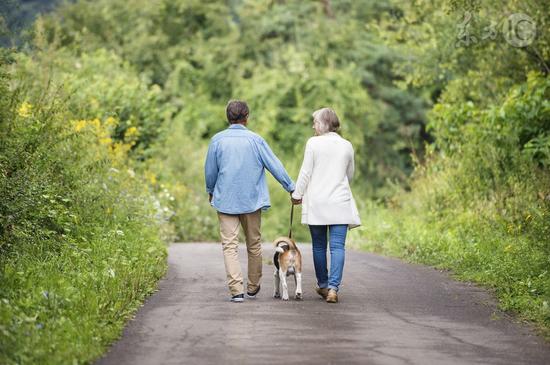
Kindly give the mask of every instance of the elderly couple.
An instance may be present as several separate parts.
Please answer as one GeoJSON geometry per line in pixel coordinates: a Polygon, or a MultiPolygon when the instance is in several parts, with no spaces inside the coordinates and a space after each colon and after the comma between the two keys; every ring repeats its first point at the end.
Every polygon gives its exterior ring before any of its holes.
{"type": "Polygon", "coordinates": [[[226,272],[232,302],[244,302],[243,278],[237,252],[238,244],[239,225],[243,226],[248,256],[247,298],[255,298],[259,291],[262,273],[261,222],[261,211],[271,207],[264,169],[267,169],[291,196],[292,204],[302,204],[302,224],[307,224],[311,233],[314,264],[317,281],[316,292],[329,303],[338,303],[337,293],[341,282],[345,257],[345,241],[348,228],[360,226],[360,219],[349,185],[354,173],[354,152],[351,144],[337,133],[340,123],[333,109],[325,108],[313,112],[313,128],[316,134],[306,142],[304,158],[296,185],[290,178],[280,161],[263,138],[247,129],[249,110],[244,101],[230,101],[225,110],[230,127],[211,138],[205,164],[205,181],[210,203],[217,211],[226,272]],[[330,244],[330,273],[327,268],[327,240],[330,244]]]}

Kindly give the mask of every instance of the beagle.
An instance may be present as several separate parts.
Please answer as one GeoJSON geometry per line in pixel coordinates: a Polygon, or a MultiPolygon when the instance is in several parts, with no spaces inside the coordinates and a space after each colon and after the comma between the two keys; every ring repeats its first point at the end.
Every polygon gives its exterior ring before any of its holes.
{"type": "Polygon", "coordinates": [[[303,299],[302,290],[302,259],[301,254],[293,239],[286,237],[279,237],[274,241],[275,249],[275,253],[273,258],[273,262],[275,266],[274,279],[274,298],[281,298],[280,289],[282,285],[282,299],[286,301],[289,300],[287,281],[286,280],[287,276],[294,275],[295,283],[296,287],[295,298],[297,301],[303,299]]]}

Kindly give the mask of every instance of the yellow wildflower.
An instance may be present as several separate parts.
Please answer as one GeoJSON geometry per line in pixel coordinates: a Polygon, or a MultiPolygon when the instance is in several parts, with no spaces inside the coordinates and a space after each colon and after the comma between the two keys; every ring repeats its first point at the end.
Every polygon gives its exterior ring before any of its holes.
{"type": "Polygon", "coordinates": [[[99,143],[104,145],[108,145],[112,143],[112,139],[109,137],[104,137],[99,139],[99,143]]]}
{"type": "Polygon", "coordinates": [[[97,118],[96,118],[91,121],[90,122],[91,126],[92,124],[96,130],[99,131],[101,124],[99,119],[97,118]]]}
{"type": "Polygon", "coordinates": [[[113,127],[117,125],[118,124],[116,119],[115,118],[111,116],[106,119],[105,124],[108,127],[113,127]]]}
{"type": "Polygon", "coordinates": [[[131,146],[135,145],[139,135],[139,131],[138,131],[137,127],[130,127],[125,131],[124,138],[125,142],[130,144],[131,146]]]}
{"type": "Polygon", "coordinates": [[[22,103],[18,110],[19,117],[20,116],[25,118],[30,116],[32,108],[32,105],[26,101],[22,103]]]}
{"type": "Polygon", "coordinates": [[[145,173],[145,176],[151,185],[155,186],[157,183],[157,179],[155,174],[149,171],[145,173]]]}
{"type": "Polygon", "coordinates": [[[131,137],[136,136],[138,135],[138,131],[137,127],[131,127],[126,130],[125,135],[127,137],[131,137]]]}
{"type": "Polygon", "coordinates": [[[79,132],[87,126],[87,121],[85,120],[80,120],[76,121],[73,121],[73,129],[77,132],[79,132]]]}
{"type": "Polygon", "coordinates": [[[117,142],[110,145],[108,149],[109,157],[113,164],[113,166],[122,166],[126,162],[127,154],[131,147],[130,145],[119,142],[117,142]]]}

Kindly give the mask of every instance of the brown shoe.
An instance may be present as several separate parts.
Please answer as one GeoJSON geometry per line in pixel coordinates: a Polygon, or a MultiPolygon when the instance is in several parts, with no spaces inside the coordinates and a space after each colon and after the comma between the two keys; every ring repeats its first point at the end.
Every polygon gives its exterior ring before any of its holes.
{"type": "Polygon", "coordinates": [[[326,300],[328,293],[328,288],[322,288],[316,287],[315,289],[318,294],[324,299],[326,300]]]}
{"type": "Polygon", "coordinates": [[[338,298],[337,293],[334,289],[329,289],[326,298],[326,302],[329,303],[336,303],[338,302],[338,298]]]}

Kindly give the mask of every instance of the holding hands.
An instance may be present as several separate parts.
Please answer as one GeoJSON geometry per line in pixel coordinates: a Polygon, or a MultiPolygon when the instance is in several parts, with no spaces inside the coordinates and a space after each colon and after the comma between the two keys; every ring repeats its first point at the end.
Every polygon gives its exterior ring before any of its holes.
{"type": "Polygon", "coordinates": [[[291,201],[293,205],[298,205],[302,204],[302,199],[296,199],[292,197],[292,193],[294,192],[291,192],[290,195],[291,201]]]}

